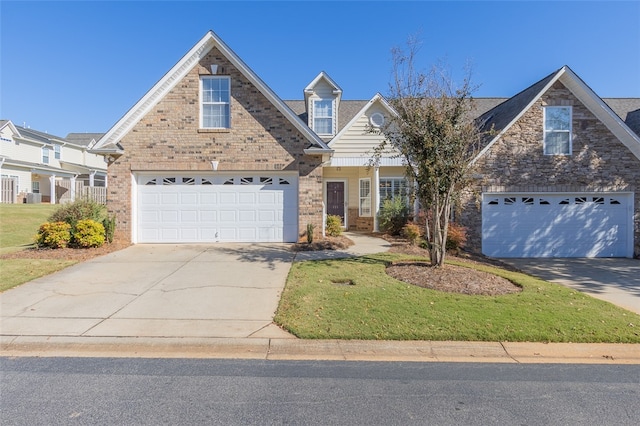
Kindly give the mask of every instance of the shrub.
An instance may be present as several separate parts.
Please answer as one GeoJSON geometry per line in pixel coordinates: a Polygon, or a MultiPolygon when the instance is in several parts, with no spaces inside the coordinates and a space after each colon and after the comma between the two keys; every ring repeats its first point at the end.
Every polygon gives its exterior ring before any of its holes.
{"type": "Polygon", "coordinates": [[[403,228],[402,232],[405,237],[412,245],[416,245],[417,242],[421,235],[419,226],[413,223],[407,223],[403,228]]]}
{"type": "Polygon", "coordinates": [[[89,219],[101,223],[108,218],[106,206],[87,199],[80,199],[70,203],[61,205],[49,218],[49,222],[65,222],[71,225],[72,228],[75,228],[77,222],[81,220],[85,220],[89,219]]]}
{"type": "Polygon", "coordinates": [[[315,227],[312,223],[308,223],[306,227],[306,232],[307,242],[308,244],[312,244],[313,243],[314,235],[314,231],[315,227]]]}
{"type": "Polygon", "coordinates": [[[116,220],[115,216],[110,216],[106,218],[105,218],[102,223],[104,227],[105,231],[105,236],[106,240],[108,243],[112,243],[114,238],[116,225],[116,220]]]}
{"type": "Polygon", "coordinates": [[[328,215],[326,219],[326,234],[329,236],[336,237],[342,235],[342,221],[340,216],[336,215],[328,215]]]}
{"type": "Polygon", "coordinates": [[[35,238],[36,243],[38,247],[61,248],[66,248],[71,239],[71,225],[65,222],[48,222],[41,225],[35,238]]]}
{"type": "Polygon", "coordinates": [[[408,220],[409,213],[409,209],[405,202],[405,200],[400,197],[393,200],[388,199],[384,200],[380,208],[380,211],[378,215],[379,226],[382,231],[394,235],[398,235],[401,233],[402,229],[408,220]]]}
{"type": "Polygon", "coordinates": [[[446,245],[446,250],[457,252],[462,249],[465,245],[467,240],[466,235],[467,229],[459,224],[453,222],[449,222],[448,231],[446,245]]]}
{"type": "Polygon", "coordinates": [[[73,236],[73,242],[78,246],[83,248],[94,247],[98,247],[104,244],[105,240],[105,227],[100,223],[90,219],[77,221],[73,236]]]}

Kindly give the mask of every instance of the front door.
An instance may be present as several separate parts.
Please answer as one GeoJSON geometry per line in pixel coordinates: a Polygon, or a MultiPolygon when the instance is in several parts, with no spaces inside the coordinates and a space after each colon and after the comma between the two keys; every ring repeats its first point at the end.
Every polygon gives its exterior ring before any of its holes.
{"type": "Polygon", "coordinates": [[[345,218],[345,205],[344,207],[345,183],[343,182],[327,182],[327,215],[336,215],[340,217],[343,225],[346,225],[345,218]]]}

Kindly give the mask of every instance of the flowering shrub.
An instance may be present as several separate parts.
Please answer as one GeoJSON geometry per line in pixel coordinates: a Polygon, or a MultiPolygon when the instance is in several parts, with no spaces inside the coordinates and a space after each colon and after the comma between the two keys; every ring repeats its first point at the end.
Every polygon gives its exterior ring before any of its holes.
{"type": "Polygon", "coordinates": [[[38,247],[61,248],[65,248],[71,240],[71,225],[65,222],[48,222],[41,225],[35,238],[35,241],[38,247]]]}
{"type": "Polygon", "coordinates": [[[83,248],[94,247],[98,247],[104,244],[105,240],[105,231],[104,226],[100,223],[90,219],[86,219],[84,220],[79,220],[76,224],[73,234],[73,240],[76,245],[83,248]]]}

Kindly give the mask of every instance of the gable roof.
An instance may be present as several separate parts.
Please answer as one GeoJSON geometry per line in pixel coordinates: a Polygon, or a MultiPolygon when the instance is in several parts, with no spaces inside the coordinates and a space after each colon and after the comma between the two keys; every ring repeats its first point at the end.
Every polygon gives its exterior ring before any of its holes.
{"type": "Polygon", "coordinates": [[[305,103],[308,101],[309,95],[313,93],[315,87],[320,80],[325,80],[333,89],[334,95],[335,93],[340,101],[342,94],[342,90],[337,84],[325,71],[321,71],[305,88],[303,92],[304,96],[305,103]]]}
{"type": "Polygon", "coordinates": [[[479,119],[482,129],[489,130],[492,126],[497,135],[489,138],[488,142],[478,155],[474,161],[483,156],[497,140],[523,115],[528,111],[539,98],[551,88],[558,80],[615,135],[636,157],[640,160],[640,137],[614,112],[610,106],[606,103],[567,66],[563,67],[551,74],[509,99],[481,115],[479,119]]]}
{"type": "Polygon", "coordinates": [[[20,136],[20,133],[16,126],[9,120],[0,120],[0,130],[6,127],[10,127],[9,128],[15,136],[20,136]]]}
{"type": "Polygon", "coordinates": [[[118,145],[121,138],[126,134],[168,93],[177,85],[198,62],[203,57],[215,47],[237,68],[239,72],[253,84],[315,147],[310,150],[321,152],[329,149],[323,141],[303,123],[283,101],[247,65],[212,31],[208,31],[202,39],[194,46],[103,136],[94,144],[90,148],[92,152],[105,154],[112,153],[122,153],[122,148],[118,145]]]}
{"type": "Polygon", "coordinates": [[[335,141],[340,139],[344,133],[348,131],[355,123],[356,121],[366,113],[369,108],[377,102],[380,102],[390,115],[396,116],[397,114],[395,111],[385,98],[379,93],[376,93],[373,98],[366,103],[357,113],[353,115],[352,119],[344,126],[340,130],[329,143],[330,147],[335,141]]]}

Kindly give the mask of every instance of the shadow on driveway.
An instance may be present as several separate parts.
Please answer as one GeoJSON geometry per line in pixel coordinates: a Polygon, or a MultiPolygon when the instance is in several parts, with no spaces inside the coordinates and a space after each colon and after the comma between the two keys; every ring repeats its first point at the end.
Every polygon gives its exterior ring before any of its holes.
{"type": "Polygon", "coordinates": [[[640,260],[624,258],[556,258],[516,259],[510,258],[500,260],[515,267],[523,272],[551,282],[558,283],[612,303],[640,314],[640,260]]]}

